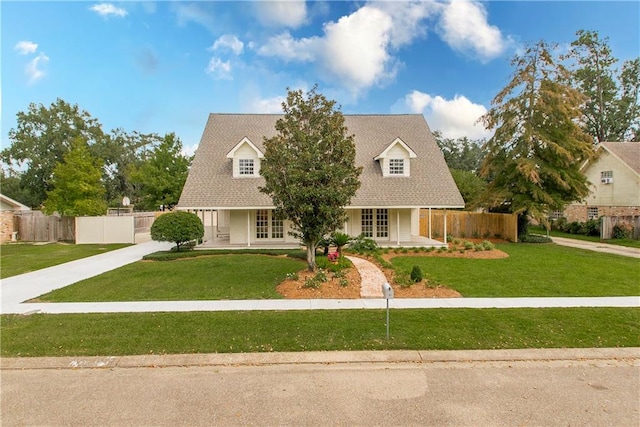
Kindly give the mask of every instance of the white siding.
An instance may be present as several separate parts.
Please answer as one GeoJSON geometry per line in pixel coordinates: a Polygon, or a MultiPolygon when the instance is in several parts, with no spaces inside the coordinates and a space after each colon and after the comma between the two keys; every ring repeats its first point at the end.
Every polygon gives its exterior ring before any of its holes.
{"type": "Polygon", "coordinates": [[[640,206],[640,177],[631,170],[619,160],[604,150],[600,157],[585,169],[585,175],[591,183],[592,192],[585,201],[586,204],[596,206],[640,206]],[[601,171],[613,171],[613,181],[610,185],[601,183],[601,171]]]}
{"type": "Polygon", "coordinates": [[[260,170],[260,160],[256,152],[249,144],[245,143],[236,150],[234,155],[233,162],[233,176],[237,178],[249,178],[253,176],[245,175],[240,175],[239,170],[239,159],[254,159],[254,177],[259,176],[260,170]]]}
{"type": "Polygon", "coordinates": [[[245,210],[234,210],[230,212],[230,244],[247,244],[247,215],[249,211],[245,210]]]}

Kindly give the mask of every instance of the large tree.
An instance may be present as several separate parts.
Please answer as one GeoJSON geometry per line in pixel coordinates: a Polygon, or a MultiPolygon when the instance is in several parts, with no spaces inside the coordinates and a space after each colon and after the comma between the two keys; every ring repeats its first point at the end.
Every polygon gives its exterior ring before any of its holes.
{"type": "MultiPolygon", "coordinates": [[[[495,133],[485,144],[486,153],[481,172],[489,181],[487,194],[492,197],[487,200],[494,206],[502,205],[525,218],[530,215],[538,219],[544,219],[549,211],[560,210],[568,203],[584,198],[588,193],[588,181],[579,169],[583,161],[593,155],[592,140],[577,124],[584,98],[578,91],[568,85],[568,71],[553,59],[552,47],[542,41],[527,46],[522,54],[516,55],[511,64],[515,68],[511,81],[493,99],[491,108],[481,119],[487,129],[494,129],[495,133]]],[[[526,233],[526,226],[518,232],[526,233]]]]}
{"type": "Polygon", "coordinates": [[[146,210],[153,210],[158,209],[160,205],[170,209],[177,204],[188,173],[191,158],[182,153],[183,146],[179,138],[173,133],[168,133],[159,142],[148,154],[140,166],[131,172],[130,179],[140,197],[133,200],[137,207],[146,210]]]}
{"type": "Polygon", "coordinates": [[[86,143],[82,138],[78,137],[72,141],[70,151],[63,156],[63,161],[57,164],[53,171],[52,183],[53,189],[47,192],[47,198],[44,203],[44,212],[50,214],[57,212],[63,216],[93,216],[106,214],[106,204],[104,200],[105,190],[101,180],[102,161],[92,156],[86,143]]]}
{"type": "Polygon", "coordinates": [[[624,141],[637,140],[640,135],[640,58],[625,61],[620,69],[613,68],[618,61],[613,55],[608,43],[608,38],[600,38],[598,32],[581,30],[576,33],[577,38],[571,45],[571,50],[563,57],[572,61],[571,74],[573,86],[584,94],[586,98],[582,108],[584,129],[598,142],[609,141],[624,141]]]}
{"type": "Polygon", "coordinates": [[[318,243],[326,236],[343,225],[346,218],[345,208],[360,186],[359,178],[362,168],[355,166],[355,148],[353,135],[349,135],[341,112],[335,102],[316,92],[316,86],[305,94],[300,90],[288,92],[286,101],[282,104],[284,116],[276,122],[277,135],[264,141],[265,151],[261,166],[261,173],[267,182],[261,191],[271,196],[278,216],[291,221],[294,235],[302,240],[306,246],[309,271],[315,270],[315,254],[318,243]]]}
{"type": "Polygon", "coordinates": [[[72,142],[76,138],[81,138],[90,146],[103,144],[105,139],[100,123],[87,112],[81,109],[76,105],[71,105],[60,99],[53,103],[48,108],[41,104],[30,104],[27,112],[18,112],[17,117],[17,127],[9,131],[10,146],[2,150],[1,154],[2,162],[13,170],[21,170],[20,177],[20,187],[28,193],[33,207],[39,206],[47,197],[47,192],[53,189],[52,180],[54,167],[62,161],[64,155],[69,152],[72,142]]]}
{"type": "Polygon", "coordinates": [[[445,138],[440,131],[434,131],[433,134],[438,145],[442,152],[449,169],[455,169],[464,171],[475,172],[479,171],[484,154],[482,147],[485,142],[485,139],[473,140],[466,137],[461,137],[456,139],[450,138],[445,138]]]}

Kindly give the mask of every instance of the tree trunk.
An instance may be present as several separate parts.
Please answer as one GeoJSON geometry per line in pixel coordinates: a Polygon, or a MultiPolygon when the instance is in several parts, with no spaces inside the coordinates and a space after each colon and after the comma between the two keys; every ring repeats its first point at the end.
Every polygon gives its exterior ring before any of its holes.
{"type": "Polygon", "coordinates": [[[315,271],[316,265],[316,243],[314,242],[306,242],[307,252],[307,254],[308,270],[312,272],[315,271]]]}
{"type": "Polygon", "coordinates": [[[525,235],[529,234],[528,233],[528,228],[529,218],[528,211],[524,211],[524,212],[519,213],[517,218],[518,232],[518,236],[525,235]]]}

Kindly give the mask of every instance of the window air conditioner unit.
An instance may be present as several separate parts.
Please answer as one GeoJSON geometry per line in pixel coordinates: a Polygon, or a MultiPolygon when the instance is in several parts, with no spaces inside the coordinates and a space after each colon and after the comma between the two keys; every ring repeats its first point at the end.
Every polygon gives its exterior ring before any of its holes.
{"type": "Polygon", "coordinates": [[[602,178],[601,181],[602,184],[609,184],[613,183],[613,178],[602,178]]]}

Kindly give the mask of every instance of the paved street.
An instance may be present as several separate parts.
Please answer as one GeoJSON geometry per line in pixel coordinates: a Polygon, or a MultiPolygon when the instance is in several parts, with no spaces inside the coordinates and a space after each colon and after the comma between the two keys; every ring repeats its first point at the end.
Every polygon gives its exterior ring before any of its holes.
{"type": "Polygon", "coordinates": [[[189,366],[82,369],[50,369],[2,370],[1,419],[3,426],[28,425],[114,426],[171,425],[419,425],[527,426],[548,425],[639,426],[640,365],[637,358],[612,358],[592,360],[552,360],[468,361],[320,363],[252,365],[189,366]]]}

